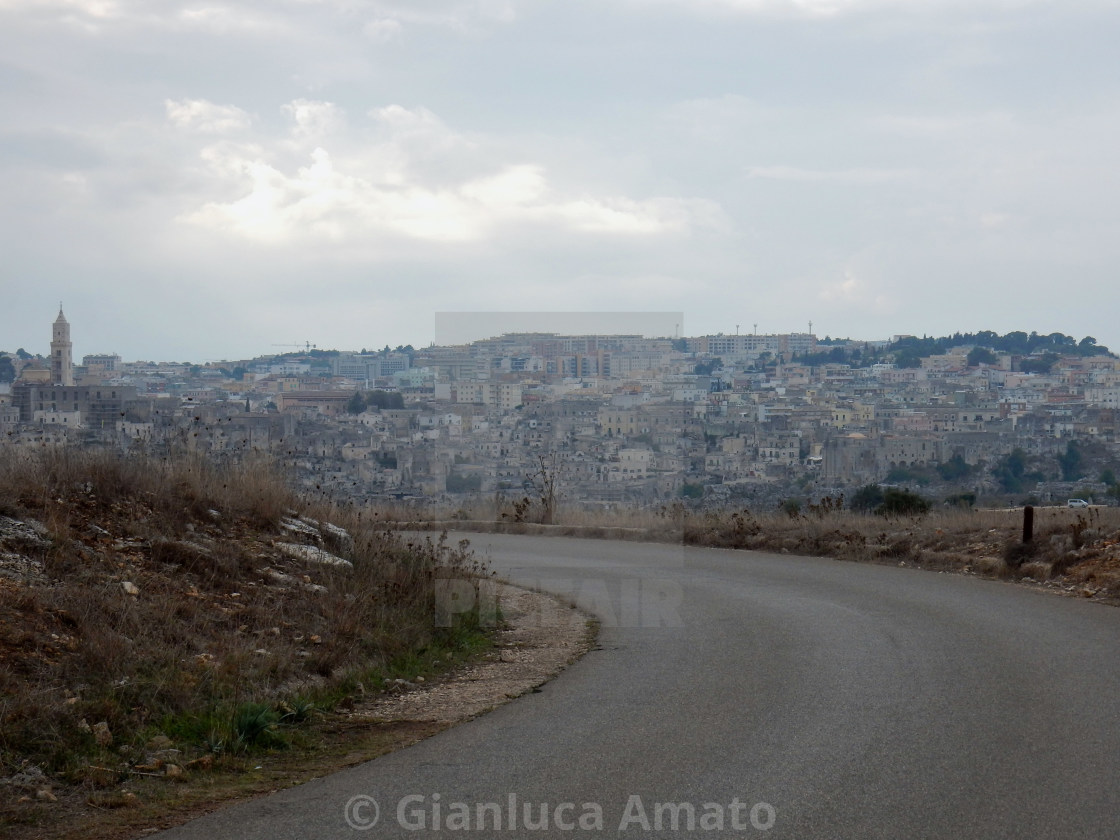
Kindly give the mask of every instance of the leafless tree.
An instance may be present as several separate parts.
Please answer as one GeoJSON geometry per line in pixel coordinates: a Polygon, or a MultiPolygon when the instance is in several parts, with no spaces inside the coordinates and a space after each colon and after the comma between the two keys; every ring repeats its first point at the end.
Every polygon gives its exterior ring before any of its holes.
{"type": "Polygon", "coordinates": [[[529,477],[538,496],[541,510],[540,515],[540,523],[545,524],[553,524],[558,500],[558,486],[561,465],[559,456],[554,453],[547,455],[537,454],[539,469],[529,477]]]}

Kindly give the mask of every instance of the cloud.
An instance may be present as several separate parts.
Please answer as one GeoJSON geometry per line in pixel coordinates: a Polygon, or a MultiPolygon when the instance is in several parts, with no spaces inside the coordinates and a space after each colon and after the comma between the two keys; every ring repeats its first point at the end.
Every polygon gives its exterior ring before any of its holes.
{"type": "Polygon", "coordinates": [[[366,23],[362,30],[365,35],[376,42],[385,43],[397,37],[402,32],[403,27],[400,21],[393,18],[376,18],[366,23]]]}
{"type": "MultiPolygon", "coordinates": [[[[1071,270],[1100,306],[1059,302],[1069,330],[1107,338],[1115,305],[1117,137],[1115,10],[1101,0],[808,0],[601,0],[597,3],[531,3],[521,0],[0,0],[0,165],[3,169],[0,238],[10,277],[36,277],[35,288],[97,288],[106,308],[185,313],[200,287],[258,307],[260,323],[276,330],[268,290],[297,291],[315,276],[324,324],[334,307],[378,300],[351,341],[392,330],[393,344],[414,341],[434,300],[499,307],[522,295],[543,309],[564,299],[592,307],[647,300],[690,310],[690,322],[729,331],[739,319],[782,331],[813,317],[835,333],[897,333],[896,317],[921,319],[913,330],[997,310],[960,307],[981,291],[1034,307],[1071,270]]],[[[293,306],[279,315],[294,333],[305,313],[293,306]]],[[[183,344],[204,340],[182,328],[183,344]]],[[[0,328],[19,320],[4,310],[0,328]]]]}
{"type": "Polygon", "coordinates": [[[560,221],[575,230],[586,232],[643,235],[685,233],[695,226],[721,227],[721,215],[713,203],[702,200],[685,200],[674,198],[655,198],[641,201],[622,197],[588,198],[537,208],[537,218],[560,221]]]}
{"type": "Polygon", "coordinates": [[[602,297],[601,289],[610,289],[609,297],[603,304],[624,307],[636,300],[643,301],[647,305],[671,305],[690,296],[709,292],[709,283],[692,278],[656,273],[638,273],[619,276],[592,274],[575,279],[572,291],[578,291],[581,297],[585,295],[587,300],[602,297]]]}
{"type": "Polygon", "coordinates": [[[997,230],[1006,227],[1011,218],[1008,214],[994,211],[982,213],[979,220],[981,228],[988,230],[997,230]]]}
{"type": "MultiPolygon", "coordinates": [[[[281,141],[269,145],[213,144],[200,152],[210,174],[210,190],[235,197],[210,200],[181,218],[192,225],[259,242],[344,242],[359,247],[386,236],[433,242],[472,242],[493,238],[526,226],[588,234],[639,236],[686,234],[695,227],[719,228],[724,222],[719,206],[704,200],[669,197],[636,198],[568,190],[551,182],[544,166],[532,163],[511,164],[441,179],[425,168],[420,176],[410,164],[410,145],[419,139],[420,153],[458,155],[478,145],[458,138],[431,111],[393,105],[373,112],[374,121],[386,135],[380,144],[364,145],[345,135],[345,114],[331,103],[297,100],[284,107],[296,125],[295,137],[329,139],[341,150],[336,154],[319,144],[289,170],[281,141]]],[[[465,160],[448,169],[463,170],[465,160]]]]}
{"type": "Polygon", "coordinates": [[[517,4],[512,0],[275,0],[269,3],[254,3],[243,0],[168,0],[157,5],[147,0],[0,0],[0,11],[60,21],[96,34],[111,26],[143,27],[154,30],[183,29],[204,31],[226,36],[236,34],[295,35],[304,28],[301,22],[312,15],[320,20],[349,22],[356,17],[367,21],[356,29],[375,41],[385,42],[399,35],[405,26],[433,27],[468,33],[495,25],[510,25],[517,19],[517,4]]]}
{"type": "Polygon", "coordinates": [[[393,0],[371,0],[362,5],[374,15],[373,21],[384,19],[394,22],[399,26],[410,25],[446,28],[462,31],[472,31],[481,26],[492,24],[509,25],[517,19],[517,4],[511,0],[409,0],[393,2],[393,0]]]}
{"type": "Polygon", "coordinates": [[[0,0],[0,11],[33,11],[37,13],[51,13],[67,16],[75,13],[93,18],[112,18],[122,14],[122,3],[117,0],[0,0]]]}
{"type": "Polygon", "coordinates": [[[1026,6],[1057,5],[1056,0],[621,0],[627,5],[640,8],[651,6],[679,6],[691,13],[723,12],[757,16],[823,19],[877,12],[893,11],[907,13],[954,9],[974,10],[988,7],[1000,11],[1026,6]]]}
{"type": "Polygon", "coordinates": [[[702,0],[702,4],[750,13],[775,14],[791,14],[810,17],[830,17],[864,8],[870,5],[883,5],[882,0],[702,0]]]}
{"type": "Polygon", "coordinates": [[[462,192],[466,197],[494,207],[513,208],[526,205],[540,200],[547,193],[547,183],[543,170],[537,166],[522,165],[511,167],[498,175],[480,179],[463,186],[462,192]]]}
{"type": "Polygon", "coordinates": [[[396,142],[405,143],[414,148],[417,143],[430,150],[435,149],[446,151],[464,145],[467,141],[463,135],[452,132],[438,116],[428,109],[423,107],[408,108],[397,104],[393,104],[369,111],[369,116],[381,131],[396,142]]]}
{"type": "Polygon", "coordinates": [[[767,166],[748,167],[747,172],[748,177],[774,180],[816,183],[873,184],[914,180],[917,174],[913,170],[895,169],[857,168],[834,170],[811,169],[788,166],[767,166]]]}
{"type": "Polygon", "coordinates": [[[994,136],[1022,133],[1023,127],[1013,113],[1005,110],[987,110],[973,113],[961,112],[926,113],[893,113],[876,116],[869,121],[869,128],[908,139],[947,140],[966,140],[977,135],[994,136]]]}
{"type": "Polygon", "coordinates": [[[889,314],[895,311],[894,303],[890,295],[881,290],[872,288],[871,284],[853,268],[845,268],[840,279],[823,284],[818,291],[818,299],[836,309],[859,310],[866,313],[889,314]]]}
{"type": "MultiPolygon", "coordinates": [[[[225,36],[236,34],[277,35],[283,33],[292,34],[292,26],[285,21],[284,9],[246,9],[237,4],[217,3],[209,5],[186,4],[174,15],[162,19],[147,17],[146,22],[153,27],[171,25],[177,27],[181,25],[189,29],[199,30],[225,36]]],[[[134,20],[144,20],[147,10],[139,11],[132,16],[134,20]]]]}
{"type": "Polygon", "coordinates": [[[186,99],[177,101],[169,99],[164,101],[167,117],[176,127],[189,129],[206,134],[223,134],[248,128],[251,123],[251,118],[246,112],[234,106],[224,106],[200,99],[194,100],[186,99]]]}
{"type": "Polygon", "coordinates": [[[750,98],[736,94],[726,94],[721,96],[698,98],[675,103],[663,111],[663,117],[669,126],[688,135],[691,140],[718,143],[739,142],[744,135],[764,129],[789,117],[778,108],[762,104],[750,98]]]}
{"type": "Polygon", "coordinates": [[[283,110],[290,118],[293,124],[292,137],[298,143],[317,143],[334,133],[345,129],[345,114],[333,103],[303,99],[297,99],[283,106],[283,110]]]}
{"type": "Polygon", "coordinates": [[[825,302],[844,301],[850,302],[858,300],[864,295],[860,282],[850,272],[845,271],[841,279],[825,285],[820,291],[818,297],[825,302]]]}

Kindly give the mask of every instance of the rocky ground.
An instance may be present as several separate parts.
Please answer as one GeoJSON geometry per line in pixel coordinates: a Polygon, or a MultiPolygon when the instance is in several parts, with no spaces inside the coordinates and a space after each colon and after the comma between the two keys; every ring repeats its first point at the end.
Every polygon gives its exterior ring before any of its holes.
{"type": "Polygon", "coordinates": [[[144,765],[133,765],[126,778],[108,786],[61,786],[33,763],[0,780],[0,800],[6,838],[46,840],[125,840],[175,825],[221,806],[297,784],[413,744],[450,726],[467,721],[539,687],[585,653],[593,642],[594,628],[585,615],[550,596],[502,585],[498,590],[503,624],[495,632],[493,649],[453,668],[391,681],[386,690],[350,698],[330,712],[319,715],[296,747],[254,755],[250,761],[202,759],[176,766],[182,753],[163,735],[145,744],[144,765]]]}
{"type": "Polygon", "coordinates": [[[505,702],[535,689],[588,650],[593,638],[593,631],[586,615],[550,596],[503,585],[498,591],[504,625],[495,638],[495,650],[485,657],[458,669],[446,679],[432,685],[403,681],[399,691],[391,691],[354,710],[353,719],[453,723],[475,717],[505,702]]]}
{"type": "Polygon", "coordinates": [[[438,581],[476,587],[490,575],[465,544],[449,545],[444,538],[408,539],[349,511],[306,505],[266,466],[225,471],[187,455],[180,461],[142,461],[101,453],[44,450],[40,453],[0,453],[0,835],[14,838],[118,836],[226,801],[283,786],[398,747],[532,688],[580,652],[583,621],[561,627],[540,622],[543,614],[571,615],[534,595],[508,593],[501,620],[474,612],[437,622],[438,581]]]}

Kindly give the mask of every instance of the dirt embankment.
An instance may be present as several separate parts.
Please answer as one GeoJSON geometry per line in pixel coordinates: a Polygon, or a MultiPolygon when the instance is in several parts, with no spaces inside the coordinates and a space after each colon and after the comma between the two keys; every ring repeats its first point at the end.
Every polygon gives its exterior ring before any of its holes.
{"type": "Polygon", "coordinates": [[[475,585],[489,576],[465,544],[450,545],[442,538],[408,540],[351,512],[314,507],[295,497],[266,463],[223,469],[186,455],[180,460],[129,459],[102,453],[46,450],[0,455],[0,834],[15,838],[82,836],[112,835],[122,826],[147,826],[163,812],[184,813],[233,797],[257,793],[384,752],[529,689],[578,653],[581,628],[561,637],[542,624],[536,637],[530,620],[548,610],[510,594],[505,605],[511,617],[528,616],[519,624],[475,610],[438,621],[438,581],[475,585]],[[474,670],[462,685],[451,679],[465,664],[474,670]]]}
{"type": "Polygon", "coordinates": [[[497,589],[502,623],[493,630],[493,647],[464,660],[431,660],[420,673],[389,680],[381,690],[356,692],[329,710],[316,711],[282,749],[258,750],[250,755],[217,756],[169,776],[167,758],[175,759],[182,752],[154,739],[145,746],[146,771],[126,758],[99,783],[59,784],[34,765],[25,765],[20,772],[0,781],[0,796],[5,797],[0,823],[11,840],[124,840],[176,825],[223,806],[308,781],[408,746],[537,689],[585,653],[594,641],[594,626],[587,616],[551,596],[501,585],[497,589]]]}

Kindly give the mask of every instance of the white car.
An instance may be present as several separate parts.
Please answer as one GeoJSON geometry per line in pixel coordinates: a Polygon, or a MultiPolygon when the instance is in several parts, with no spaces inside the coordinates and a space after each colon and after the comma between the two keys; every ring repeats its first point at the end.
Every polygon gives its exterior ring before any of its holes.
{"type": "Polygon", "coordinates": [[[1089,503],[1083,499],[1076,498],[1074,499],[1069,499],[1067,502],[1067,508],[1085,508],[1089,507],[1089,503]]]}

